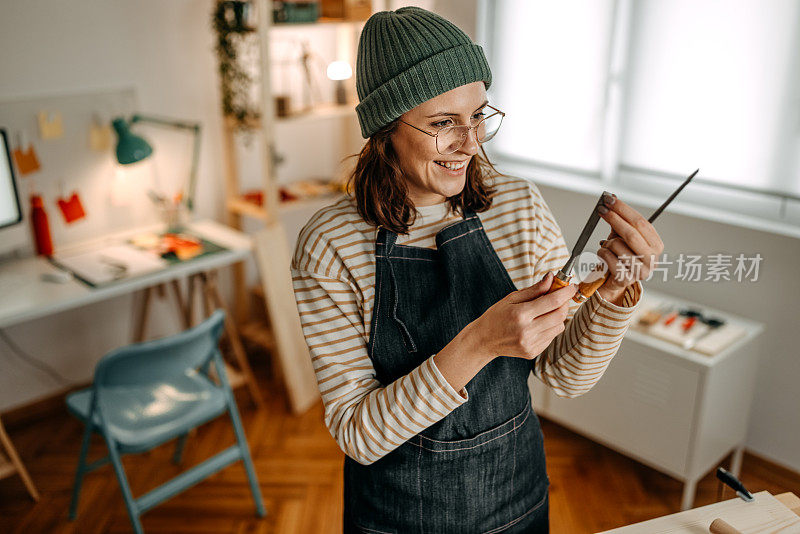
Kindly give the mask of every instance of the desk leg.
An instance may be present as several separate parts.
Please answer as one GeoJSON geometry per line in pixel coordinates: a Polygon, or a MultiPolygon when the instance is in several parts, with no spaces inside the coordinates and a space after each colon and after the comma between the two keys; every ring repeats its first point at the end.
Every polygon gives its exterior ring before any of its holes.
{"type": "Polygon", "coordinates": [[[208,308],[212,309],[217,308],[221,309],[225,311],[225,329],[240,371],[244,376],[251,396],[258,408],[264,408],[264,402],[254,376],[248,362],[246,354],[234,322],[218,290],[215,271],[211,271],[200,275],[203,282],[208,308]]]}
{"type": "Polygon", "coordinates": [[[181,321],[185,330],[192,327],[192,321],[189,313],[189,309],[192,305],[191,294],[187,303],[184,302],[179,280],[171,280],[171,284],[178,308],[181,321]]]}
{"type": "Polygon", "coordinates": [[[697,480],[685,481],[682,496],[681,507],[681,511],[685,511],[691,509],[693,506],[697,484],[697,480]]]}
{"type": "Polygon", "coordinates": [[[187,284],[187,317],[190,327],[194,325],[194,321],[195,283],[195,276],[193,275],[188,277],[187,284]]]}
{"type": "Polygon", "coordinates": [[[146,329],[149,310],[149,304],[151,292],[151,287],[148,287],[142,290],[142,300],[139,307],[133,338],[133,342],[136,343],[143,341],[146,329]]]}
{"type": "MultiPolygon", "coordinates": [[[[179,280],[172,280],[171,283],[179,312],[179,316],[184,329],[192,328],[193,324],[194,284],[194,276],[190,276],[188,282],[187,301],[184,302],[179,280]]],[[[144,341],[149,314],[150,297],[154,289],[158,291],[160,297],[166,297],[164,284],[160,284],[154,288],[150,287],[145,288],[141,291],[142,297],[141,302],[139,306],[133,338],[133,342],[139,342],[144,341]]]]}
{"type": "Polygon", "coordinates": [[[204,315],[207,318],[213,313],[214,307],[210,293],[207,290],[208,279],[205,273],[200,273],[198,276],[200,287],[201,298],[203,307],[204,315]]]}

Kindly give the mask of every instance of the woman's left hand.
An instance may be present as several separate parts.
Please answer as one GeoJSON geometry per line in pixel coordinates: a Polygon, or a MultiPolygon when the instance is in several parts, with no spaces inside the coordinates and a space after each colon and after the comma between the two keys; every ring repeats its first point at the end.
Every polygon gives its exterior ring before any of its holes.
{"type": "Polygon", "coordinates": [[[600,216],[613,228],[608,238],[602,242],[597,254],[605,261],[609,268],[608,277],[599,290],[604,298],[615,303],[620,300],[626,288],[640,280],[646,280],[656,265],[658,257],[665,247],[659,235],[651,223],[637,211],[613,195],[605,195],[603,204],[598,209],[600,216]]]}

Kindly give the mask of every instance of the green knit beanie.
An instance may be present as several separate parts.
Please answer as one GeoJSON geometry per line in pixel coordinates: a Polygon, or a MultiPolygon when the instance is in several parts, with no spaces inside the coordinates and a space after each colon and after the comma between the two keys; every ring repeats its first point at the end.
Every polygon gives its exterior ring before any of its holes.
{"type": "Polygon", "coordinates": [[[360,103],[356,107],[363,137],[367,138],[409,110],[434,97],[460,86],[477,81],[484,81],[488,90],[491,83],[491,72],[482,48],[472,42],[468,36],[454,24],[438,15],[419,7],[405,7],[392,11],[377,12],[367,20],[360,37],[356,67],[356,85],[360,103]]]}

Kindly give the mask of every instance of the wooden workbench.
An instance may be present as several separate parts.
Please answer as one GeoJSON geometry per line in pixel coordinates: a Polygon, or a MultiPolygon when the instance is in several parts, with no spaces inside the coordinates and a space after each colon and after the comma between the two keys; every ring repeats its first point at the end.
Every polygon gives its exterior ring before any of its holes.
{"type": "Polygon", "coordinates": [[[759,534],[774,533],[787,534],[800,533],[800,499],[794,493],[786,493],[775,496],[766,491],[754,494],[755,502],[748,503],[737,497],[733,499],[607,531],[600,534],[684,534],[700,534],[709,531],[709,526],[714,519],[720,518],[744,534],[759,534]]]}

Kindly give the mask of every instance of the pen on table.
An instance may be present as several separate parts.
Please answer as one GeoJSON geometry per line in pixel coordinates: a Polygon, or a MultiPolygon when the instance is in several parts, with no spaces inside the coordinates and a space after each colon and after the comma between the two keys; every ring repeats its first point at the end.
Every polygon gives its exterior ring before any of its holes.
{"type": "Polygon", "coordinates": [[[716,474],[717,478],[722,482],[736,491],[736,494],[746,502],[752,502],[755,500],[751,493],[747,490],[739,479],[735,475],[721,467],[718,467],[716,474]]]}
{"type": "Polygon", "coordinates": [[[709,319],[705,319],[703,322],[708,326],[708,330],[703,333],[699,335],[689,339],[684,342],[683,348],[687,350],[693,349],[698,343],[708,337],[717,329],[724,325],[724,321],[718,319],[713,318],[709,319]]]}
{"type": "Polygon", "coordinates": [[[111,271],[112,275],[115,279],[124,277],[128,270],[128,266],[124,263],[113,258],[108,257],[103,255],[99,255],[99,260],[103,263],[108,266],[111,271]]]}
{"type": "Polygon", "coordinates": [[[700,314],[700,313],[694,310],[685,310],[683,314],[686,318],[682,324],[681,327],[684,334],[688,333],[691,329],[696,323],[700,314]]]}

